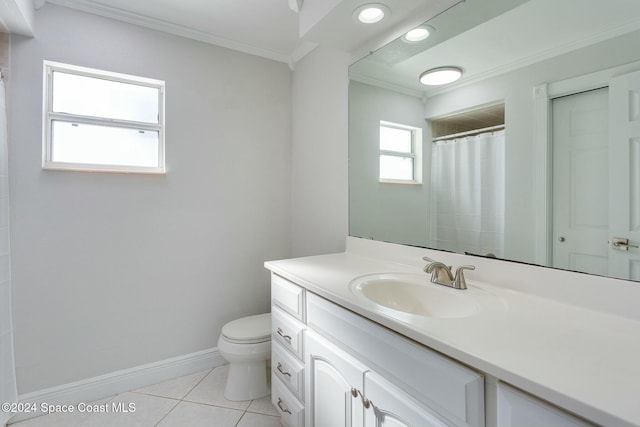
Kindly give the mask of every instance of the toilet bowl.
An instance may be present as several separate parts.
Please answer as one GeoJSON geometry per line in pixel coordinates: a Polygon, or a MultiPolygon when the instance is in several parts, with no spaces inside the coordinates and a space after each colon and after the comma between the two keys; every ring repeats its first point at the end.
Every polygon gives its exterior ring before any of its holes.
{"type": "Polygon", "coordinates": [[[218,341],[218,349],[220,353],[229,363],[230,367],[224,392],[224,396],[229,400],[236,401],[251,400],[263,397],[269,394],[267,363],[270,359],[271,351],[271,313],[246,317],[232,321],[224,325],[218,341]]]}

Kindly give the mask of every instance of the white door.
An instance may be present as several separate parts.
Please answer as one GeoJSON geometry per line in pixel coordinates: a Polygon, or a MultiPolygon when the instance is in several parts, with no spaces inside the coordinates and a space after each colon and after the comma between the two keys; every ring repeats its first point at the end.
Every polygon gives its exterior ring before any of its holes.
{"type": "Polygon", "coordinates": [[[609,250],[608,246],[609,232],[609,134],[608,89],[604,88],[554,99],[552,103],[553,145],[553,266],[560,268],[596,274],[607,275],[609,268],[609,250]]]}
{"type": "Polygon", "coordinates": [[[363,425],[363,387],[364,373],[367,368],[355,359],[332,344],[313,333],[309,332],[305,336],[306,412],[306,427],[359,427],[363,425]]]}
{"type": "Polygon", "coordinates": [[[612,276],[640,281],[640,212],[640,70],[612,79],[610,83],[610,134],[611,140],[610,163],[611,174],[610,189],[610,237],[611,241],[610,272],[612,276]],[[628,245],[622,244],[614,245],[615,238],[628,239],[628,245]]]}
{"type": "Polygon", "coordinates": [[[365,408],[365,427],[446,427],[450,425],[440,420],[432,411],[416,401],[407,393],[374,372],[369,371],[365,375],[365,384],[364,388],[366,397],[369,401],[369,408],[365,408]]]}

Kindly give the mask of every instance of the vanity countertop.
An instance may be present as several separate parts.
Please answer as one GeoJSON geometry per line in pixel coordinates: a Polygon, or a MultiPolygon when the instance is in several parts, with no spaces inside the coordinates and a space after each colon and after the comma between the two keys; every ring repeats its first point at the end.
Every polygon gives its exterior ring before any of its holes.
{"type": "Polygon", "coordinates": [[[265,266],[273,272],[296,283],[314,293],[446,355],[604,426],[640,426],[640,320],[621,316],[474,280],[467,279],[468,286],[493,294],[501,303],[498,307],[485,309],[470,317],[456,318],[425,318],[418,324],[395,320],[381,312],[359,303],[347,285],[356,277],[368,274],[393,272],[424,274],[421,267],[348,252],[267,262],[265,266]]]}

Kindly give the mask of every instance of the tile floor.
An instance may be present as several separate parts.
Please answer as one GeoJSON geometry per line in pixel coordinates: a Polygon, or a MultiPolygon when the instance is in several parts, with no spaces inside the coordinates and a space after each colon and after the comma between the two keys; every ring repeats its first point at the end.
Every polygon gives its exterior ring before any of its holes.
{"type": "Polygon", "coordinates": [[[92,403],[92,405],[107,405],[108,409],[121,402],[125,408],[131,404],[135,404],[135,411],[127,413],[121,412],[97,413],[54,413],[11,424],[10,427],[101,427],[105,426],[130,427],[197,427],[201,426],[216,427],[280,427],[280,419],[270,400],[270,396],[257,400],[241,402],[233,402],[224,398],[223,391],[228,371],[228,364],[211,370],[190,375],[128,392],[92,403]]]}

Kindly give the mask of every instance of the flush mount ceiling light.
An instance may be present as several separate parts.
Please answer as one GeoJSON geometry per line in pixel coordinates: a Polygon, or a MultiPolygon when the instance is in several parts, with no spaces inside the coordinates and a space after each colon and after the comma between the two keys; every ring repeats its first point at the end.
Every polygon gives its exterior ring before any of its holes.
{"type": "Polygon", "coordinates": [[[379,22],[383,19],[390,14],[390,9],[386,6],[382,4],[366,4],[357,8],[354,12],[353,16],[355,20],[361,23],[367,24],[371,24],[379,22]]]}
{"type": "Polygon", "coordinates": [[[403,40],[409,42],[418,42],[427,39],[435,30],[432,26],[422,25],[415,28],[406,33],[403,37],[403,40]]]}
{"type": "Polygon", "coordinates": [[[462,75],[462,71],[460,68],[448,66],[449,67],[440,67],[428,70],[424,72],[420,75],[419,80],[422,84],[432,86],[442,85],[446,84],[451,83],[459,79],[462,75]]]}

